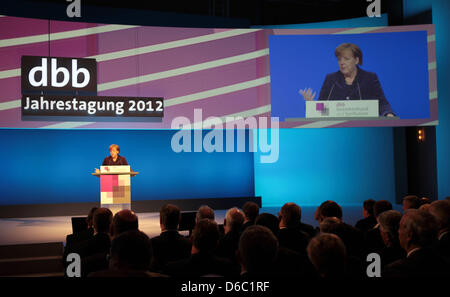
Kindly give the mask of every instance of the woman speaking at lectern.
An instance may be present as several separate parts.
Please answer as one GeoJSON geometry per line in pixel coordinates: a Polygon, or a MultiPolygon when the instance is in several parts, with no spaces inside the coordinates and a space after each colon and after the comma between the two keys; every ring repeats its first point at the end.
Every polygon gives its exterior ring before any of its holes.
{"type": "MultiPolygon", "coordinates": [[[[376,99],[379,103],[379,116],[394,116],[392,109],[384,94],[380,83],[376,74],[362,69],[357,65],[362,65],[362,51],[357,45],[350,43],[343,43],[336,48],[335,55],[338,61],[339,71],[331,73],[327,75],[320,91],[319,100],[353,100],[376,99]]],[[[303,96],[305,100],[314,100],[316,93],[311,88],[300,89],[299,93],[303,96]]]]}
{"type": "MultiPolygon", "coordinates": [[[[103,162],[102,166],[110,166],[125,165],[129,165],[125,157],[119,155],[120,151],[120,147],[115,144],[113,144],[109,146],[110,156],[106,157],[103,162]]],[[[99,173],[99,169],[95,168],[96,173],[99,173]]]]}

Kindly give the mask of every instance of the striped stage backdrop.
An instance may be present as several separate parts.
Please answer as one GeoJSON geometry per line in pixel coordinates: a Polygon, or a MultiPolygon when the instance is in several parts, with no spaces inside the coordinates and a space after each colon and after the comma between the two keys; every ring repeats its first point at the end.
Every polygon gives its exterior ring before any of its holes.
{"type": "Polygon", "coordinates": [[[22,128],[143,129],[170,129],[174,117],[183,116],[189,119],[195,128],[210,128],[212,123],[206,118],[214,116],[230,122],[237,117],[271,117],[268,34],[348,34],[428,30],[428,40],[430,107],[430,119],[421,120],[353,121],[325,121],[281,122],[279,127],[287,128],[378,126],[437,125],[436,57],[433,26],[382,27],[347,29],[215,29],[156,27],[98,24],[54,21],[0,16],[0,128],[22,128]],[[163,122],[61,122],[21,121],[21,78],[20,63],[22,55],[92,58],[97,60],[98,96],[130,96],[165,97],[163,122]],[[194,118],[195,108],[202,109],[202,119],[194,118]]]}

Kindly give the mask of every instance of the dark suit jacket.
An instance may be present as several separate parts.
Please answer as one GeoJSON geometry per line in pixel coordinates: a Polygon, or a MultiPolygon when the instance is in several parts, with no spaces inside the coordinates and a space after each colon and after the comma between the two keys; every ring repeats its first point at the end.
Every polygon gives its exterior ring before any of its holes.
{"type": "Polygon", "coordinates": [[[312,238],[317,235],[317,230],[312,226],[308,224],[301,222],[300,225],[300,230],[304,232],[309,235],[310,238],[312,238]]]}
{"type": "Polygon", "coordinates": [[[151,267],[151,270],[156,271],[160,271],[168,262],[181,260],[190,257],[191,251],[191,245],[190,240],[179,234],[177,230],[168,230],[163,232],[158,236],[151,239],[151,243],[153,252],[153,259],[151,267]]]}
{"type": "Polygon", "coordinates": [[[254,225],[255,223],[255,221],[247,221],[247,222],[243,224],[241,231],[241,232],[246,231],[244,230],[250,226],[254,225]]]}
{"type": "Polygon", "coordinates": [[[374,228],[377,223],[377,221],[374,216],[369,216],[367,217],[362,219],[357,222],[355,226],[356,228],[365,233],[374,228]]]}
{"type": "Polygon", "coordinates": [[[198,253],[192,255],[189,258],[174,262],[170,262],[166,265],[163,273],[171,276],[184,277],[198,277],[202,276],[213,275],[229,277],[238,276],[240,271],[227,259],[220,258],[216,256],[212,253],[198,253]]]}
{"type": "Polygon", "coordinates": [[[216,250],[216,255],[219,257],[226,258],[233,262],[233,263],[237,263],[236,252],[237,248],[238,250],[239,241],[241,233],[237,230],[231,230],[220,239],[216,250]]]}
{"type": "Polygon", "coordinates": [[[446,262],[450,264],[450,232],[448,232],[442,236],[441,239],[436,241],[433,247],[436,253],[446,260],[446,262]]]}
{"type": "Polygon", "coordinates": [[[392,245],[394,246],[386,247],[386,246],[381,250],[377,253],[380,255],[382,267],[385,267],[390,264],[398,260],[400,260],[406,257],[406,253],[402,247],[397,243],[398,244],[392,245]]]}
{"type": "Polygon", "coordinates": [[[71,253],[76,249],[78,245],[84,241],[91,239],[93,236],[94,231],[93,228],[88,228],[88,229],[78,233],[71,234],[66,236],[66,244],[64,249],[63,260],[64,266],[66,267],[68,263],[66,261],[67,255],[71,253]]]}
{"type": "Polygon", "coordinates": [[[388,265],[382,272],[382,277],[393,278],[406,278],[440,277],[449,276],[449,267],[443,259],[430,248],[422,248],[412,253],[409,257],[394,262],[388,265]]]}
{"type": "Polygon", "coordinates": [[[80,255],[81,258],[91,256],[96,254],[103,253],[108,254],[111,246],[111,240],[109,234],[103,233],[97,233],[90,239],[82,242],[73,250],[80,255]]]}
{"type": "Polygon", "coordinates": [[[357,73],[355,80],[351,86],[348,86],[345,82],[344,75],[339,71],[327,75],[320,91],[319,100],[354,100],[375,99],[379,100],[379,115],[383,116],[389,113],[393,113],[392,109],[389,103],[386,99],[382,88],[378,78],[375,73],[363,70],[357,66],[357,73]]]}
{"type": "Polygon", "coordinates": [[[367,254],[378,251],[384,249],[385,245],[382,238],[380,234],[379,227],[369,230],[364,236],[365,255],[366,254],[367,254]]]}
{"type": "Polygon", "coordinates": [[[284,228],[279,230],[278,236],[279,246],[287,248],[299,253],[304,254],[310,239],[309,236],[299,228],[284,228]]]}
{"type": "Polygon", "coordinates": [[[129,165],[125,157],[118,155],[118,156],[115,162],[111,156],[106,157],[103,162],[102,165],[103,166],[112,166],[125,165],[129,165]]]}

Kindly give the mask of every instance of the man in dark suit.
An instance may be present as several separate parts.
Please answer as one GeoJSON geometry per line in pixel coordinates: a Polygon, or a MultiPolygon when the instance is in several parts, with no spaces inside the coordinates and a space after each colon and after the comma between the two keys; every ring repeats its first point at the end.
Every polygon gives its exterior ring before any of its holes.
{"type": "Polygon", "coordinates": [[[93,218],[94,234],[92,238],[82,242],[74,248],[74,252],[79,254],[81,258],[81,275],[86,276],[91,272],[105,269],[108,267],[107,256],[109,252],[111,244],[110,231],[113,218],[112,212],[106,208],[98,208],[94,213],[93,218]]]}
{"type": "Polygon", "coordinates": [[[436,221],[432,215],[424,211],[414,209],[410,209],[405,212],[400,222],[399,233],[400,244],[407,254],[406,258],[394,262],[388,265],[382,273],[382,277],[399,278],[406,278],[413,277],[417,278],[430,277],[440,277],[449,276],[448,272],[449,266],[438,254],[434,252],[431,246],[437,235],[437,226],[436,221]]]}
{"type": "Polygon", "coordinates": [[[369,199],[364,201],[363,206],[363,216],[364,218],[360,220],[356,223],[355,227],[364,233],[373,228],[377,223],[376,219],[374,215],[374,211],[373,208],[376,201],[372,199],[369,199]]]}
{"type": "Polygon", "coordinates": [[[220,236],[218,226],[215,221],[208,219],[203,219],[198,221],[193,231],[192,238],[192,249],[191,256],[186,259],[174,262],[170,262],[165,266],[164,273],[165,274],[173,276],[193,277],[206,276],[226,276],[226,277],[238,275],[239,271],[235,271],[234,267],[229,260],[217,257],[214,253],[220,236]]]}
{"type": "MultiPolygon", "coordinates": [[[[383,249],[385,246],[380,234],[379,228],[379,224],[377,224],[365,234],[364,243],[365,241],[365,255],[383,249]]],[[[392,205],[389,201],[385,200],[378,200],[374,205],[374,215],[376,219],[383,212],[388,210],[392,210],[392,205]]]]}
{"type": "Polygon", "coordinates": [[[438,239],[434,245],[434,250],[441,256],[450,264],[450,200],[441,200],[432,202],[428,212],[436,219],[438,230],[438,239]]]}
{"type": "Polygon", "coordinates": [[[111,252],[109,262],[109,269],[91,273],[88,277],[160,277],[164,275],[148,271],[150,265],[152,254],[150,241],[146,234],[137,230],[129,230],[116,235],[111,244],[111,252]]]}
{"type": "Polygon", "coordinates": [[[171,204],[166,204],[160,210],[160,222],[161,234],[151,239],[151,241],[153,252],[153,260],[150,268],[155,271],[161,271],[166,264],[171,261],[176,261],[190,257],[191,249],[191,242],[177,231],[181,215],[179,207],[171,204]]]}
{"type": "Polygon", "coordinates": [[[399,225],[402,216],[400,212],[393,210],[389,210],[382,213],[378,216],[379,228],[380,234],[383,241],[385,245],[385,247],[376,252],[380,255],[382,269],[383,268],[391,263],[401,259],[405,257],[406,253],[400,245],[398,234],[399,225]]]}
{"type": "Polygon", "coordinates": [[[290,249],[301,254],[306,254],[306,247],[308,243],[310,238],[308,234],[304,232],[300,229],[301,209],[297,204],[293,203],[284,204],[279,213],[279,225],[280,229],[278,235],[279,246],[290,249]]]}
{"type": "Polygon", "coordinates": [[[275,265],[278,248],[278,244],[277,239],[269,229],[260,225],[255,225],[249,227],[243,232],[239,242],[238,256],[241,267],[241,276],[247,278],[258,276],[270,276],[276,275],[275,265]]]}
{"type": "Polygon", "coordinates": [[[87,217],[86,220],[87,225],[87,229],[77,233],[70,234],[66,236],[66,244],[64,249],[63,258],[63,262],[65,267],[66,267],[68,263],[66,261],[67,256],[71,253],[73,252],[77,245],[84,241],[88,240],[92,238],[94,234],[93,222],[93,218],[94,212],[99,208],[97,207],[93,207],[89,212],[87,217]]]}
{"type": "Polygon", "coordinates": [[[243,231],[248,227],[255,224],[256,217],[259,215],[259,205],[254,202],[248,201],[250,202],[247,202],[243,205],[242,210],[245,216],[244,223],[242,227],[242,231],[243,231]]]}
{"type": "Polygon", "coordinates": [[[216,251],[216,255],[220,257],[226,258],[233,262],[233,263],[237,264],[236,252],[238,248],[239,240],[244,220],[244,215],[239,209],[235,207],[228,210],[224,222],[224,231],[225,235],[219,240],[218,246],[216,251]]]}

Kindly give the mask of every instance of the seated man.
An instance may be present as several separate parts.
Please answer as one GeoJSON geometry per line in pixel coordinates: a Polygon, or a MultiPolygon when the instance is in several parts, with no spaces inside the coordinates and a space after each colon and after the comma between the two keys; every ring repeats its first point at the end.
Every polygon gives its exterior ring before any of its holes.
{"type": "Polygon", "coordinates": [[[398,232],[400,221],[402,216],[400,212],[393,210],[389,210],[382,213],[378,216],[379,228],[380,234],[385,246],[384,248],[378,251],[379,256],[380,255],[382,267],[384,267],[393,262],[403,258],[407,255],[400,245],[398,236],[398,232]]]}
{"type": "Polygon", "coordinates": [[[450,264],[450,201],[446,200],[440,200],[432,202],[429,209],[430,214],[436,219],[438,231],[438,240],[434,244],[434,250],[441,256],[450,264]]]}
{"type": "Polygon", "coordinates": [[[449,268],[441,256],[434,252],[431,246],[437,235],[437,226],[436,221],[432,215],[426,212],[415,209],[410,209],[405,212],[400,222],[399,233],[399,238],[400,244],[407,254],[406,258],[394,262],[388,265],[382,273],[383,277],[399,278],[420,277],[440,277],[449,276],[448,272],[449,268]]]}
{"type": "MultiPolygon", "coordinates": [[[[364,234],[365,250],[365,254],[367,254],[378,251],[386,247],[380,234],[378,222],[373,228],[369,230],[364,234]]],[[[389,201],[385,200],[378,200],[374,205],[374,215],[376,220],[380,214],[384,212],[392,209],[392,205],[389,201]]]]}
{"type": "Polygon", "coordinates": [[[278,247],[278,243],[277,239],[269,229],[263,226],[255,225],[247,228],[243,233],[240,239],[239,243],[238,256],[241,267],[241,277],[267,276],[274,275],[277,273],[274,270],[278,247]]]}
{"type": "Polygon", "coordinates": [[[117,236],[122,233],[131,230],[138,230],[138,218],[134,212],[130,210],[125,209],[120,211],[115,214],[113,219],[111,236],[113,237],[117,236]]]}
{"type": "Polygon", "coordinates": [[[301,211],[300,207],[294,203],[285,203],[279,213],[279,225],[280,229],[278,233],[278,237],[279,245],[286,248],[290,249],[303,255],[306,251],[306,247],[309,241],[309,235],[304,232],[300,229],[301,211]]]}
{"type": "Polygon", "coordinates": [[[373,228],[377,223],[376,219],[374,215],[374,210],[373,208],[376,201],[372,199],[369,199],[364,201],[363,206],[363,216],[364,218],[360,220],[356,223],[355,227],[364,233],[373,228]]]}
{"type": "Polygon", "coordinates": [[[243,205],[242,210],[245,216],[244,221],[244,223],[242,227],[243,232],[246,228],[255,224],[256,217],[259,215],[259,205],[254,202],[248,201],[250,202],[247,202],[243,205]]]}
{"type": "Polygon", "coordinates": [[[175,261],[187,258],[190,256],[191,250],[191,244],[187,238],[178,233],[178,229],[181,213],[179,208],[176,205],[168,204],[162,207],[160,211],[160,222],[161,234],[151,239],[151,242],[153,250],[153,260],[150,268],[154,271],[161,271],[166,264],[171,261],[175,261]]]}
{"type": "Polygon", "coordinates": [[[308,257],[316,269],[320,277],[330,279],[345,277],[347,256],[345,246],[341,239],[337,235],[329,233],[321,233],[312,239],[309,243],[307,249],[308,257]]]}
{"type": "Polygon", "coordinates": [[[164,273],[173,276],[195,277],[204,276],[234,276],[238,275],[238,271],[235,271],[233,265],[229,260],[217,257],[214,253],[216,249],[220,234],[218,226],[215,221],[208,219],[203,219],[198,221],[193,231],[192,238],[192,247],[191,256],[186,259],[174,262],[169,262],[164,269],[164,273]]]}
{"type": "Polygon", "coordinates": [[[137,230],[131,230],[120,233],[114,238],[111,245],[111,252],[109,262],[109,269],[91,273],[88,277],[154,277],[165,276],[160,274],[147,271],[149,270],[152,254],[150,241],[146,234],[137,230]]]}
{"type": "Polygon", "coordinates": [[[236,253],[238,246],[242,228],[244,220],[244,215],[239,209],[235,207],[228,210],[224,222],[224,231],[225,235],[219,240],[218,246],[216,251],[216,255],[220,257],[226,258],[237,264],[236,253]]]}

